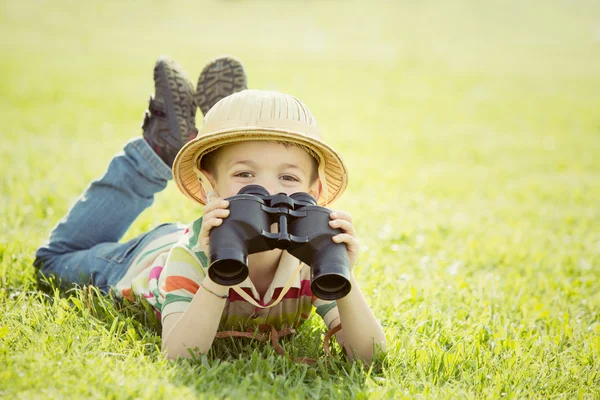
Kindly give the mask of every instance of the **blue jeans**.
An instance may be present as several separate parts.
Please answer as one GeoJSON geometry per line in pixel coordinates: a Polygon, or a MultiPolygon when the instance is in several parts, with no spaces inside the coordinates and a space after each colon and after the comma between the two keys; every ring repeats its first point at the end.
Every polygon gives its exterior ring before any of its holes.
{"type": "Polygon", "coordinates": [[[54,228],[47,243],[37,250],[34,265],[42,277],[54,277],[61,286],[84,285],[93,285],[105,293],[123,277],[134,259],[147,244],[156,238],[177,231],[181,225],[175,224],[164,224],[125,243],[118,243],[129,227],[139,214],[153,203],[155,194],[165,188],[172,175],[171,169],[161,160],[142,137],[126,143],[123,151],[113,158],[104,176],[97,180],[93,181],[63,219],[54,228]]]}

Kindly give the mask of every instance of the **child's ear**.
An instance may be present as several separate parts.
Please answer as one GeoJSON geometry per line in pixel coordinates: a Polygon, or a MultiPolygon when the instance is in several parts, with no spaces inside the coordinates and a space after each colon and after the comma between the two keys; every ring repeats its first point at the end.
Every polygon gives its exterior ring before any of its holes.
{"type": "Polygon", "coordinates": [[[322,192],[322,185],[320,179],[317,178],[314,183],[313,183],[309,189],[308,193],[312,195],[317,201],[320,197],[322,192]]]}

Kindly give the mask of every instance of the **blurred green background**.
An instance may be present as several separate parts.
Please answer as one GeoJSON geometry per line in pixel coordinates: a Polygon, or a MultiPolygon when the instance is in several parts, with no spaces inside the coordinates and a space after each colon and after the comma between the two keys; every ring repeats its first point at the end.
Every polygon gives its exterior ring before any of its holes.
{"type": "MultiPolygon", "coordinates": [[[[0,396],[34,398],[43,393],[52,397],[96,397],[233,396],[269,397],[267,387],[282,397],[389,397],[421,395],[428,397],[600,397],[600,210],[600,4],[596,1],[240,1],[5,1],[0,2],[0,316],[0,396]],[[24,295],[34,290],[33,252],[90,181],[103,173],[112,155],[128,140],[139,135],[142,116],[153,88],[152,71],[156,57],[166,53],[181,63],[195,81],[207,60],[229,53],[244,61],[250,87],[283,91],[301,98],[312,110],[326,138],[344,157],[350,169],[350,183],[345,195],[334,207],[352,212],[363,249],[356,272],[365,293],[388,336],[389,358],[376,373],[322,375],[321,384],[303,375],[290,387],[289,372],[301,374],[305,367],[286,363],[273,374],[256,366],[254,378],[239,373],[245,362],[210,360],[222,385],[210,388],[190,377],[209,373],[162,362],[156,348],[145,349],[141,339],[109,344],[112,332],[90,333],[80,311],[66,310],[73,325],[63,329],[54,318],[53,304],[24,295]],[[47,348],[45,340],[59,332],[66,336],[84,335],[124,354],[125,358],[100,359],[97,346],[68,348],[60,339],[47,348]],[[155,369],[160,372],[151,380],[146,373],[155,369]],[[94,390],[79,382],[95,382],[94,390]]],[[[192,221],[203,211],[169,186],[136,222],[127,236],[132,237],[164,221],[192,221]]],[[[270,360],[269,350],[260,348],[258,360],[270,360]]]]}

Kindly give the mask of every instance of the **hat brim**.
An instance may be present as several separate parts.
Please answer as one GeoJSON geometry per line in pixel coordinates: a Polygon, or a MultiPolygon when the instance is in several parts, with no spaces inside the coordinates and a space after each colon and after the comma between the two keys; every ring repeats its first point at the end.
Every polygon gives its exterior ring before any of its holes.
{"type": "Polygon", "coordinates": [[[247,141],[277,141],[302,145],[307,147],[321,158],[320,163],[324,163],[324,171],[327,187],[327,196],[322,195],[318,200],[318,205],[327,205],[333,202],[342,195],[348,184],[348,171],[344,162],[339,154],[331,147],[320,140],[308,136],[302,133],[250,126],[243,129],[225,129],[197,137],[184,145],[175,158],[172,169],[174,179],[180,191],[189,198],[198,203],[205,205],[202,189],[194,168],[199,158],[212,151],[224,145],[247,141]]]}

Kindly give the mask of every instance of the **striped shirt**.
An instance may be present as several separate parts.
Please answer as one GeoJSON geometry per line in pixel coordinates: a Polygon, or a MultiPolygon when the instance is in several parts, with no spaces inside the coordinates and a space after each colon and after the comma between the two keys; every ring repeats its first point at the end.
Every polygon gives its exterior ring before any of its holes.
{"type": "MultiPolygon", "coordinates": [[[[163,320],[170,314],[184,312],[207,274],[208,264],[207,256],[199,248],[198,239],[202,221],[201,217],[187,227],[180,226],[181,230],[157,239],[148,245],[133,262],[125,276],[116,285],[117,292],[127,298],[134,300],[134,295],[142,296],[151,304],[163,320]]],[[[335,301],[324,301],[313,296],[310,287],[310,268],[287,252],[283,251],[274,279],[262,298],[249,278],[240,284],[230,288],[219,326],[219,331],[231,330],[242,331],[263,324],[271,324],[277,329],[298,326],[310,317],[313,307],[323,319],[328,329],[332,328],[339,316],[335,301]],[[290,287],[278,304],[269,308],[280,296],[287,283],[290,287]]]]}

